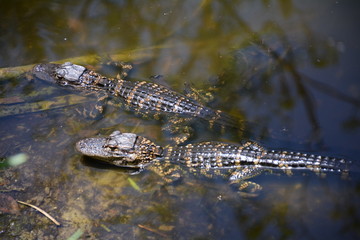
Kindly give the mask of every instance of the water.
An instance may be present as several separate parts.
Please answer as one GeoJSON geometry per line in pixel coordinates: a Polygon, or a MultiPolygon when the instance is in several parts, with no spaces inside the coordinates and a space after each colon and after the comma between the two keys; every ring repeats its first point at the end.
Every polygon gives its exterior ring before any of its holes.
{"type": "MultiPolygon", "coordinates": [[[[0,67],[5,68],[98,54],[103,57],[136,50],[147,57],[142,58],[126,55],[139,63],[131,78],[142,79],[159,74],[165,77],[158,81],[181,93],[187,85],[206,92],[211,87],[217,88],[207,105],[244,118],[251,124],[245,135],[268,148],[283,149],[341,157],[353,161],[355,170],[345,180],[338,174],[330,173],[322,177],[310,172],[295,172],[290,177],[282,172],[266,173],[251,179],[264,188],[257,197],[244,197],[231,190],[226,178],[208,179],[190,174],[184,175],[182,181],[169,185],[155,172],[148,170],[136,175],[89,162],[75,151],[74,144],[78,139],[99,134],[107,134],[116,129],[141,134],[163,145],[169,141],[160,129],[168,121],[141,117],[112,103],[108,103],[103,114],[88,115],[98,98],[34,80],[28,80],[25,75],[1,78],[0,83],[0,157],[6,157],[19,153],[26,153],[30,159],[20,166],[1,171],[1,189],[9,191],[4,193],[16,199],[37,205],[53,215],[63,226],[57,227],[44,217],[29,208],[21,207],[21,215],[0,215],[0,234],[1,238],[50,239],[64,239],[81,229],[82,238],[123,239],[147,239],[162,238],[185,239],[246,239],[281,238],[302,239],[306,238],[349,239],[359,238],[360,199],[359,195],[360,177],[358,171],[360,147],[359,114],[360,100],[358,58],[360,52],[357,25],[359,3],[355,1],[146,1],[23,1],[1,2],[0,41],[0,67]]],[[[194,123],[195,131],[190,141],[216,140],[230,142],[239,142],[239,135],[210,130],[205,123],[194,123]]]]}

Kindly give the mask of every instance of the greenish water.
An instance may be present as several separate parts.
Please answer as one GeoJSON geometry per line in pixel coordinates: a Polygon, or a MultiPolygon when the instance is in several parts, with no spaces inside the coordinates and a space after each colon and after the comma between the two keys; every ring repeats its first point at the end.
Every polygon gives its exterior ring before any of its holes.
{"type": "MultiPolygon", "coordinates": [[[[20,166],[0,170],[0,189],[15,199],[33,204],[46,210],[63,225],[57,227],[33,209],[21,206],[20,215],[0,214],[0,239],[66,239],[76,232],[82,234],[80,239],[280,239],[354,239],[360,237],[360,186],[359,163],[360,121],[359,117],[360,93],[358,58],[360,51],[358,25],[358,1],[160,1],[0,1],[0,67],[5,68],[66,59],[96,54],[106,59],[111,55],[134,50],[147,53],[146,58],[135,58],[138,64],[131,77],[135,79],[145,79],[153,75],[163,74],[162,83],[179,92],[186,90],[185,84],[204,91],[214,88],[208,106],[246,119],[250,124],[245,136],[268,148],[283,149],[341,157],[353,161],[355,169],[346,180],[331,172],[322,178],[313,173],[299,171],[290,176],[282,172],[257,176],[252,180],[264,187],[258,197],[244,197],[231,190],[226,179],[207,179],[189,174],[184,176],[180,183],[169,185],[159,176],[150,170],[136,175],[90,163],[74,150],[74,143],[81,138],[101,134],[107,134],[116,129],[141,134],[161,144],[168,144],[168,137],[160,129],[168,121],[142,117],[109,102],[103,113],[92,117],[88,114],[97,101],[96,96],[87,96],[61,87],[26,78],[23,74],[14,78],[2,78],[0,82],[0,158],[24,152],[30,158],[20,166]]],[[[206,123],[194,122],[194,136],[188,142],[208,140],[236,142],[241,140],[239,135],[209,129],[206,123]]]]}

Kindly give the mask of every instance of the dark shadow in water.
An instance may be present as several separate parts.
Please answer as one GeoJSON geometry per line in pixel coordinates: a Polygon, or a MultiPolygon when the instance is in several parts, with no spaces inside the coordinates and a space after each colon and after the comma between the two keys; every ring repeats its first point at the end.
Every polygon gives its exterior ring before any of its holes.
{"type": "Polygon", "coordinates": [[[117,167],[116,166],[99,161],[93,159],[85,156],[82,156],[80,162],[81,160],[81,163],[88,167],[100,169],[107,169],[113,171],[117,171],[123,173],[125,173],[131,175],[138,174],[140,169],[136,168],[117,167]]]}

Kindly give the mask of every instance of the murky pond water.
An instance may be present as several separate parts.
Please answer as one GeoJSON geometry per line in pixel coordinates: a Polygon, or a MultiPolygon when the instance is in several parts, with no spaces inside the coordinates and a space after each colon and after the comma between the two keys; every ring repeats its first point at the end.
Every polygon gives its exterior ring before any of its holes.
{"type": "MultiPolygon", "coordinates": [[[[65,239],[77,232],[81,239],[285,239],[323,238],[328,239],[360,239],[360,176],[359,172],[360,136],[360,89],[358,59],[360,52],[358,25],[358,1],[169,1],[93,1],[2,1],[0,21],[0,127],[0,157],[5,158],[18,153],[26,153],[29,158],[25,163],[16,167],[0,169],[0,194],[38,206],[48,212],[62,224],[57,226],[35,210],[22,205],[18,214],[0,214],[0,239],[65,239]],[[114,99],[107,102],[102,113],[92,111],[98,100],[96,95],[90,95],[30,78],[28,74],[8,73],[14,67],[52,61],[70,61],[89,66],[114,58],[136,63],[130,78],[159,82],[181,93],[193,87],[206,105],[245,119],[250,126],[241,134],[213,129],[205,122],[197,121],[190,123],[194,133],[187,143],[211,140],[235,143],[245,139],[251,139],[270,149],[284,149],[344,158],[353,162],[349,176],[345,178],[335,173],[319,176],[309,171],[293,171],[292,175],[277,171],[256,176],[251,180],[263,186],[258,196],[243,196],[230,187],[226,178],[211,179],[188,173],[177,184],[167,182],[154,171],[148,170],[132,175],[125,171],[93,163],[76,152],[74,145],[79,139],[100,134],[108,134],[117,129],[145,136],[162,145],[170,144],[169,136],[161,130],[168,122],[167,118],[143,117],[123,107],[114,99]],[[163,75],[163,78],[149,79],[152,75],[163,75]]],[[[103,66],[105,74],[116,76],[103,66]]]]}

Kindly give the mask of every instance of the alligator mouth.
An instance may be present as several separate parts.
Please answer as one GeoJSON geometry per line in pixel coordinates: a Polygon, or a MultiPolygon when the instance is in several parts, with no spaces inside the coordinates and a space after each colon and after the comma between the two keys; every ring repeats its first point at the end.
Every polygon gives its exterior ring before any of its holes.
{"type": "Polygon", "coordinates": [[[119,150],[117,149],[113,150],[106,146],[108,140],[104,138],[87,138],[83,139],[76,143],[76,150],[88,157],[92,158],[108,163],[121,167],[125,167],[138,168],[142,166],[142,162],[137,159],[137,156],[133,149],[125,150],[119,150]]]}
{"type": "Polygon", "coordinates": [[[51,74],[55,74],[55,69],[59,67],[61,65],[57,64],[52,64],[49,63],[45,64],[39,64],[35,66],[34,66],[32,71],[35,77],[41,80],[47,81],[50,82],[54,82],[54,76],[51,74]]]}
{"type": "Polygon", "coordinates": [[[85,155],[89,157],[98,159],[103,161],[112,157],[112,156],[111,152],[105,150],[104,146],[106,142],[106,139],[102,138],[85,138],[87,139],[83,139],[76,143],[76,150],[85,155]]]}

